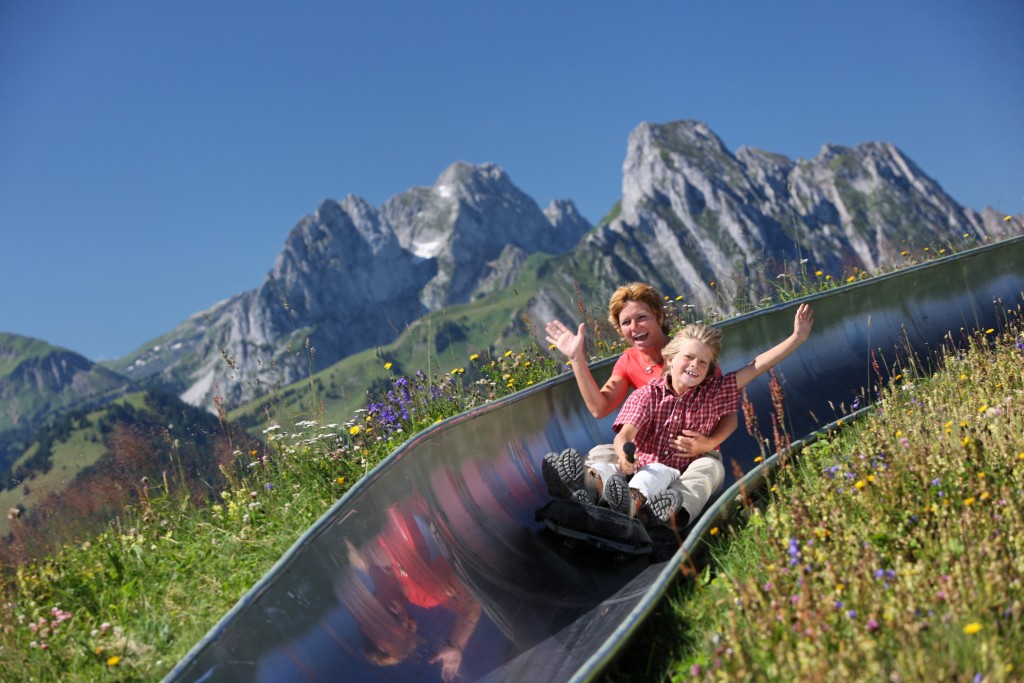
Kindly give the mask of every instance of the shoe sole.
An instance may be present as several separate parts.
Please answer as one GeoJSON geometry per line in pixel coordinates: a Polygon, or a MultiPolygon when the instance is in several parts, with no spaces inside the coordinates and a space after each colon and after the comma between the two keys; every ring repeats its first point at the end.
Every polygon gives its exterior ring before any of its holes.
{"type": "Polygon", "coordinates": [[[653,513],[665,524],[669,524],[676,513],[682,502],[681,498],[677,501],[675,497],[667,493],[662,493],[652,497],[647,503],[653,513]]]}
{"type": "Polygon", "coordinates": [[[561,499],[569,499],[575,492],[584,489],[584,473],[583,460],[574,449],[566,449],[559,453],[550,453],[545,456],[542,465],[542,475],[549,493],[553,497],[561,499]]]}
{"type": "Polygon", "coordinates": [[[633,498],[626,479],[620,475],[613,475],[604,483],[604,499],[611,510],[630,517],[634,516],[631,511],[633,498]]]}

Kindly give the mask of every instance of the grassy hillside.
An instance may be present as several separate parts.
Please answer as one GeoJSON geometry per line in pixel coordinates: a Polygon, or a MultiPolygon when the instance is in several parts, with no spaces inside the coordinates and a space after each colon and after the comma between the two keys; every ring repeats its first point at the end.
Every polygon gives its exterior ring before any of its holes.
{"type": "MultiPolygon", "coordinates": [[[[258,397],[229,414],[232,419],[246,425],[255,432],[275,422],[289,423],[307,419],[323,419],[328,422],[345,422],[367,404],[368,398],[387,391],[391,378],[420,372],[439,377],[461,369],[472,377],[479,377],[479,367],[495,349],[523,349],[533,344],[543,322],[529,320],[523,316],[532,298],[539,290],[542,283],[551,279],[550,257],[538,254],[530,258],[524,271],[511,287],[484,296],[470,303],[458,305],[427,315],[407,327],[392,343],[352,355],[330,367],[314,373],[307,379],[258,397]],[[470,359],[475,353],[478,357],[476,367],[470,359]]],[[[315,346],[306,350],[315,367],[315,346]]],[[[565,300],[570,301],[575,295],[566,293],[565,300]]]]}

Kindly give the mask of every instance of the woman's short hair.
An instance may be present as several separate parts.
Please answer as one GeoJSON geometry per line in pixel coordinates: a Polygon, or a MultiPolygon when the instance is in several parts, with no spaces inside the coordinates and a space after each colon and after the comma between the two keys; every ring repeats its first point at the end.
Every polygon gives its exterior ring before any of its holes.
{"type": "Polygon", "coordinates": [[[650,285],[645,283],[633,282],[619,287],[610,298],[608,320],[621,335],[621,329],[619,317],[624,307],[631,301],[636,301],[647,305],[655,315],[659,326],[667,336],[669,332],[662,299],[658,291],[650,285]]]}

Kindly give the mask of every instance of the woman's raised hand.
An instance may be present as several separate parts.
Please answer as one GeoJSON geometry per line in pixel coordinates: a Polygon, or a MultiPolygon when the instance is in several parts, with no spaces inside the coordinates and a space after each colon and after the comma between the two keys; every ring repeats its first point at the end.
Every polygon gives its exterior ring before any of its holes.
{"type": "Polygon", "coordinates": [[[553,345],[571,361],[575,361],[583,352],[585,340],[585,324],[581,323],[575,333],[557,319],[546,324],[546,339],[548,343],[553,345]]]}

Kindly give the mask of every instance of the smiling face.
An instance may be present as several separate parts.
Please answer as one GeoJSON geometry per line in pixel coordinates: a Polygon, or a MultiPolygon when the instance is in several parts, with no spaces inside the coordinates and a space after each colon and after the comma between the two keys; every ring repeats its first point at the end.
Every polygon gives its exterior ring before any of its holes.
{"type": "Polygon", "coordinates": [[[706,378],[714,360],[714,354],[712,348],[707,344],[695,339],[687,339],[681,345],[679,351],[671,360],[670,368],[672,387],[679,393],[698,385],[706,378]]]}
{"type": "Polygon", "coordinates": [[[618,319],[620,331],[625,340],[633,346],[652,355],[660,353],[665,341],[659,322],[653,310],[645,303],[633,300],[626,303],[619,314],[618,319]]]}

